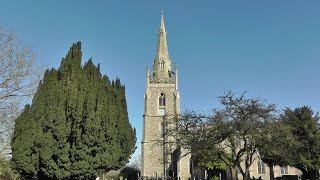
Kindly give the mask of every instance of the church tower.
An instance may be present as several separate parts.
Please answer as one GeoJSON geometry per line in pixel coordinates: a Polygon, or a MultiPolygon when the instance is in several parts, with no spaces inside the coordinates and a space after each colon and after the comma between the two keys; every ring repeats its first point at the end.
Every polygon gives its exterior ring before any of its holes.
{"type": "Polygon", "coordinates": [[[172,63],[169,55],[167,43],[166,32],[163,13],[161,15],[160,28],[158,34],[158,40],[156,52],[152,67],[151,74],[147,66],[146,79],[146,88],[144,100],[143,129],[143,136],[141,144],[141,161],[142,175],[144,179],[151,178],[159,178],[164,176],[174,178],[180,177],[183,180],[189,178],[189,160],[182,160],[176,157],[180,150],[175,146],[171,144],[169,145],[168,141],[174,142],[172,141],[172,137],[166,137],[166,128],[168,128],[167,122],[171,117],[171,119],[180,113],[180,98],[178,86],[178,72],[176,66],[174,72],[172,69],[172,63]]]}

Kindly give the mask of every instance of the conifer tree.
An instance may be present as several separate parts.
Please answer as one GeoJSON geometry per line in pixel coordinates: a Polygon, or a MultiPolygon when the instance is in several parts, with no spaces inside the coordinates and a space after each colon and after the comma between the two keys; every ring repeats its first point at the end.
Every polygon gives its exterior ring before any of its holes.
{"type": "Polygon", "coordinates": [[[319,131],[320,127],[319,122],[320,118],[318,114],[313,112],[311,108],[312,107],[305,106],[301,107],[298,107],[294,109],[286,108],[283,113],[281,118],[284,124],[290,130],[293,140],[290,145],[289,148],[285,149],[285,156],[287,160],[289,165],[301,170],[302,174],[302,179],[320,179],[319,168],[320,170],[320,133],[319,131]]]}
{"type": "Polygon", "coordinates": [[[12,151],[13,155],[12,160],[14,167],[20,174],[23,179],[95,179],[99,174],[113,169],[117,169],[125,165],[134,151],[136,142],[135,131],[129,122],[125,94],[125,88],[117,78],[115,81],[110,81],[106,75],[102,75],[100,71],[100,66],[95,66],[91,59],[82,66],[81,63],[82,57],[81,42],[73,44],[65,58],[62,59],[59,69],[51,69],[46,71],[43,80],[39,85],[31,105],[27,105],[21,115],[17,118],[12,143],[12,151]]]}

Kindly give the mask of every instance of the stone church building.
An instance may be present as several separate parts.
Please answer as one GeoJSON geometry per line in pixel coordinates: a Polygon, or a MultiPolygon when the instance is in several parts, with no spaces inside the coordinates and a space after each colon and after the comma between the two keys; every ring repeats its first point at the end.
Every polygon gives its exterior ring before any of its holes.
{"type": "MultiPolygon", "coordinates": [[[[158,34],[158,39],[156,53],[153,62],[152,69],[147,68],[146,77],[146,87],[144,99],[143,130],[143,135],[141,145],[141,175],[142,179],[159,179],[165,177],[169,177],[172,179],[186,180],[191,179],[207,179],[207,172],[195,168],[190,154],[181,156],[181,154],[185,154],[184,150],[178,149],[176,146],[168,145],[167,141],[174,142],[174,139],[168,139],[164,133],[167,127],[166,122],[169,118],[179,114],[180,112],[180,98],[178,84],[178,72],[177,67],[172,68],[172,62],[169,56],[164,18],[163,14],[161,14],[160,28],[158,34]]],[[[251,166],[250,171],[251,177],[266,179],[269,179],[269,169],[263,162],[257,159],[255,163],[251,166]]],[[[301,174],[297,169],[290,167],[274,167],[275,177],[285,175],[290,175],[301,174]]],[[[230,179],[230,176],[228,172],[224,172],[224,174],[220,175],[220,179],[230,179]]],[[[240,172],[238,178],[242,179],[240,172]]]]}

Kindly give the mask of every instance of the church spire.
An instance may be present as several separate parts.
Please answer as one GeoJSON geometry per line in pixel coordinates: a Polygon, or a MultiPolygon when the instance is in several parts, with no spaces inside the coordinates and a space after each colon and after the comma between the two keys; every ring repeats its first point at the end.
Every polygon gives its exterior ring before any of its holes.
{"type": "Polygon", "coordinates": [[[166,32],[165,29],[164,17],[163,12],[161,12],[161,16],[160,27],[160,33],[161,31],[166,32]]]}
{"type": "Polygon", "coordinates": [[[158,40],[156,53],[153,66],[153,78],[157,80],[163,81],[167,81],[171,80],[171,61],[169,55],[167,43],[166,32],[165,27],[164,16],[162,11],[161,13],[160,28],[158,34],[158,40]]]}

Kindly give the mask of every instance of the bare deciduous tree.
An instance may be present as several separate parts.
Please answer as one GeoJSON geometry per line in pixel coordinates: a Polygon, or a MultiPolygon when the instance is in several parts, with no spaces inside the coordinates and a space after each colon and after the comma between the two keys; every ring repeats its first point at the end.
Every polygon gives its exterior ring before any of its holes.
{"type": "Polygon", "coordinates": [[[177,142],[179,146],[189,150],[194,158],[199,158],[198,161],[204,163],[208,163],[213,162],[215,166],[226,166],[230,171],[232,179],[238,179],[238,170],[245,180],[250,179],[250,167],[258,156],[258,147],[261,134],[266,126],[267,122],[273,121],[275,119],[274,114],[276,109],[274,104],[269,104],[263,100],[258,98],[247,98],[244,93],[237,97],[233,92],[229,91],[224,95],[218,98],[222,107],[213,110],[213,114],[207,115],[203,115],[192,112],[188,112],[180,116],[176,127],[170,134],[177,138],[177,142]]]}
{"type": "Polygon", "coordinates": [[[131,159],[129,164],[127,165],[130,167],[135,169],[139,171],[141,170],[141,155],[140,154],[137,156],[132,157],[132,159],[131,159]]]}
{"type": "Polygon", "coordinates": [[[30,100],[31,97],[34,93],[39,80],[40,71],[34,68],[34,63],[35,55],[31,49],[26,47],[22,46],[21,42],[15,37],[15,35],[7,31],[0,27],[0,154],[7,154],[10,149],[9,143],[12,132],[14,125],[14,120],[20,112],[23,105],[30,100]]]}

